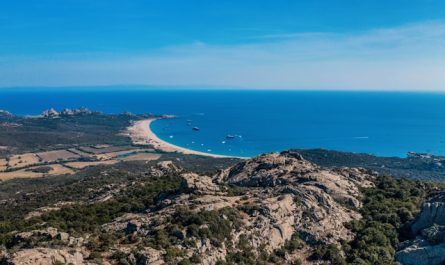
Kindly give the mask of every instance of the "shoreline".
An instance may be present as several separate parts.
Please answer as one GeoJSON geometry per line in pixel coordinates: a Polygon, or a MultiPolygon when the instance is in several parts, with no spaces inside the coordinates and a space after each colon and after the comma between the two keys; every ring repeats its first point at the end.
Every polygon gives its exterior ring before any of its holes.
{"type": "Polygon", "coordinates": [[[216,158],[239,158],[241,157],[223,155],[213,154],[194,150],[178,146],[167,142],[161,139],[152,131],[150,127],[151,123],[155,121],[161,119],[165,119],[162,117],[157,118],[152,118],[141,120],[135,121],[131,126],[127,128],[127,135],[131,138],[133,143],[139,145],[151,145],[154,149],[159,150],[165,152],[175,153],[179,153],[191,155],[195,155],[206,156],[216,158]]]}

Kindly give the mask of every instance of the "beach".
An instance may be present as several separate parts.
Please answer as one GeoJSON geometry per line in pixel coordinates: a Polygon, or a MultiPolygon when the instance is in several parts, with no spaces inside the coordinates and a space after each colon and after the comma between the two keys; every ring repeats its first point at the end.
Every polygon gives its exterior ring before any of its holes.
{"type": "Polygon", "coordinates": [[[189,149],[174,145],[163,140],[158,137],[150,128],[150,124],[155,121],[163,118],[152,118],[136,121],[127,129],[127,135],[131,138],[133,143],[139,145],[151,145],[154,149],[165,152],[175,152],[185,154],[195,155],[206,156],[217,158],[233,158],[233,156],[220,155],[202,152],[189,149]]]}

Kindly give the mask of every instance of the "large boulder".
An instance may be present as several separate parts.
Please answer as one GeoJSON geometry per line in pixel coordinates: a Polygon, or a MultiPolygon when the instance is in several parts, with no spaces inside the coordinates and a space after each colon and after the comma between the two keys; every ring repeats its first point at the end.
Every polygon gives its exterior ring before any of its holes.
{"type": "Polygon", "coordinates": [[[185,173],[180,176],[183,180],[181,184],[181,192],[185,193],[202,194],[200,195],[210,194],[214,194],[219,192],[219,187],[215,184],[213,183],[211,178],[206,176],[202,176],[195,173],[185,173]]]}
{"type": "Polygon", "coordinates": [[[416,219],[411,226],[411,231],[416,238],[413,240],[406,241],[399,245],[399,250],[396,255],[396,260],[405,265],[441,265],[445,263],[445,192],[441,192],[422,205],[422,209],[416,219]]]}

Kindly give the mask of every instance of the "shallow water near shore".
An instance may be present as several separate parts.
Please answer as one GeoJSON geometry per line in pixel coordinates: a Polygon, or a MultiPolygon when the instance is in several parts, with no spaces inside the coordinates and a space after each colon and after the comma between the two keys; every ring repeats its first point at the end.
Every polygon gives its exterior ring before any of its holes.
{"type": "Polygon", "coordinates": [[[108,113],[115,113],[127,111],[137,113],[174,114],[178,118],[154,121],[150,127],[160,138],[173,144],[199,151],[225,155],[244,156],[253,156],[260,153],[285,150],[291,148],[323,148],[343,151],[362,152],[385,156],[405,156],[408,151],[425,152],[445,155],[445,94],[423,93],[335,92],[281,91],[244,91],[164,90],[118,89],[106,90],[93,88],[71,89],[60,91],[52,89],[8,89],[0,90],[0,108],[22,115],[35,115],[48,108],[53,107],[57,109],[85,106],[91,109],[108,113]],[[193,130],[197,126],[199,131],[193,130]]]}

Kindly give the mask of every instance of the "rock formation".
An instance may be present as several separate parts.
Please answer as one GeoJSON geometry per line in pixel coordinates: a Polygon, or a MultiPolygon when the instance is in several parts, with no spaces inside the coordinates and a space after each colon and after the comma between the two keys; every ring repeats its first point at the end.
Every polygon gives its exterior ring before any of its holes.
{"type": "MultiPolygon", "coordinates": [[[[102,226],[101,232],[110,235],[123,234],[126,239],[135,242],[148,241],[144,246],[137,247],[137,243],[123,244],[122,240],[111,246],[109,251],[101,254],[105,261],[111,261],[112,255],[123,255],[134,264],[165,264],[173,248],[181,252],[182,257],[198,260],[200,264],[214,264],[240,251],[250,251],[248,255],[259,256],[265,253],[270,254],[281,248],[296,235],[304,242],[298,254],[284,256],[288,263],[307,258],[313,245],[318,243],[339,244],[339,240],[352,240],[353,234],[343,225],[352,220],[362,218],[356,209],[361,208],[359,188],[372,186],[373,175],[365,170],[345,168],[333,169],[322,168],[303,159],[297,152],[283,152],[263,155],[240,163],[213,176],[200,175],[180,168],[171,162],[165,161],[149,168],[147,174],[160,178],[164,176],[179,175],[181,179],[179,187],[175,192],[167,192],[156,197],[154,206],[141,212],[125,214],[102,226]]],[[[31,249],[23,249],[11,254],[7,259],[24,264],[46,264],[51,259],[67,263],[80,264],[88,255],[84,247],[88,242],[88,236],[84,235],[77,245],[68,243],[66,247],[58,249],[39,248],[31,249]]],[[[74,240],[70,235],[51,230],[49,236],[59,238],[67,242],[74,240]]],[[[36,234],[42,236],[43,232],[30,232],[26,234],[18,234],[17,245],[36,234]]]]}
{"type": "Polygon", "coordinates": [[[4,259],[2,262],[2,254],[0,250],[0,264],[34,265],[35,264],[41,265],[66,264],[70,264],[79,265],[84,264],[84,256],[87,252],[82,246],[84,239],[82,238],[75,238],[64,232],[60,232],[56,229],[50,227],[43,230],[35,230],[27,232],[23,232],[15,235],[10,243],[17,249],[20,249],[11,254],[7,253],[3,254],[4,259]],[[50,245],[43,247],[30,248],[26,247],[36,241],[45,242],[50,242],[56,240],[63,243],[66,246],[62,247],[54,248],[50,245]]]}
{"type": "Polygon", "coordinates": [[[421,211],[411,226],[411,233],[417,237],[413,240],[407,241],[400,244],[399,250],[396,255],[396,260],[405,265],[442,265],[445,261],[445,192],[441,192],[428,201],[423,204],[421,211]]]}
{"type": "Polygon", "coordinates": [[[79,265],[84,264],[82,254],[78,252],[70,253],[65,250],[46,248],[35,248],[31,249],[25,249],[20,251],[13,254],[11,258],[11,264],[30,265],[43,265],[64,264],[68,264],[79,265]]]}
{"type": "Polygon", "coordinates": [[[371,176],[366,170],[345,168],[334,170],[323,169],[303,159],[298,153],[286,152],[280,154],[269,154],[260,156],[244,162],[224,171],[215,178],[220,182],[225,182],[245,187],[257,187],[270,192],[276,196],[291,194],[294,201],[293,220],[296,224],[295,230],[306,235],[308,240],[334,243],[341,239],[351,239],[351,234],[342,224],[361,217],[355,210],[362,205],[358,199],[359,193],[359,187],[368,187],[372,185],[371,176]]]}
{"type": "Polygon", "coordinates": [[[50,109],[43,111],[41,115],[45,118],[54,118],[59,117],[60,113],[53,108],[50,108],[50,109]]]}
{"type": "MultiPolygon", "coordinates": [[[[295,234],[300,234],[309,245],[317,242],[336,243],[341,239],[346,240],[352,239],[352,233],[344,227],[344,223],[360,218],[360,214],[355,210],[362,205],[358,199],[360,186],[372,186],[372,176],[366,170],[344,168],[333,170],[323,169],[305,160],[296,153],[287,152],[279,154],[268,154],[243,162],[216,175],[212,178],[191,173],[182,173],[183,180],[179,194],[160,198],[159,208],[144,214],[127,214],[104,226],[110,233],[121,231],[145,237],[150,236],[150,231],[164,226],[179,207],[184,207],[193,212],[221,210],[227,207],[240,210],[242,218],[242,226],[232,232],[232,244],[236,246],[241,237],[249,237],[250,247],[256,255],[261,250],[270,252],[280,247],[295,234]],[[242,188],[242,194],[235,196],[227,195],[226,184],[242,188]],[[147,230],[148,225],[156,224],[147,230]]],[[[187,249],[188,256],[196,254],[200,256],[203,264],[214,264],[218,260],[224,260],[229,250],[226,245],[215,246],[206,241],[196,239],[195,246],[187,249]]],[[[167,161],[152,169],[152,173],[158,175],[180,170],[167,161]]]]}
{"type": "Polygon", "coordinates": [[[70,109],[66,108],[59,112],[53,108],[43,111],[41,115],[45,118],[57,118],[61,116],[65,116],[82,115],[87,115],[92,114],[92,110],[91,112],[89,109],[82,107],[81,108],[75,109],[70,109]]]}
{"type": "Polygon", "coordinates": [[[90,110],[84,107],[80,107],[82,108],[74,109],[69,109],[67,108],[63,110],[60,114],[60,115],[64,116],[81,115],[87,115],[93,113],[90,110]]]}

